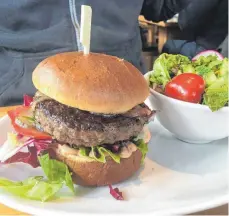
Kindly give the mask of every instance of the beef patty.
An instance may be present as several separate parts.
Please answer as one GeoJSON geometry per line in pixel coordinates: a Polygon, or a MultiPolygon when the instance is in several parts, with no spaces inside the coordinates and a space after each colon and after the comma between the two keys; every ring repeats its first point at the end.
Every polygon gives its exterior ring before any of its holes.
{"type": "Polygon", "coordinates": [[[67,106],[60,103],[39,93],[34,98],[33,111],[34,109],[35,122],[37,129],[42,130],[52,135],[54,139],[58,140],[61,143],[66,143],[77,146],[87,146],[85,147],[95,146],[103,144],[112,144],[118,141],[127,140],[138,135],[142,131],[143,127],[148,121],[152,114],[152,112],[145,104],[139,105],[126,113],[119,115],[105,115],[92,113],[67,106]]]}

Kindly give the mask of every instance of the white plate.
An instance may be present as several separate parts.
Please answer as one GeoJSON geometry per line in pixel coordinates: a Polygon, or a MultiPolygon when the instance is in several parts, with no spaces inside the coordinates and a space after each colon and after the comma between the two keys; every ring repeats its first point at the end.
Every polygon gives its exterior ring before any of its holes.
{"type": "MultiPolygon", "coordinates": [[[[118,201],[110,196],[108,187],[96,188],[85,188],[76,186],[77,194],[75,197],[68,196],[51,202],[45,203],[20,199],[1,191],[0,196],[1,203],[18,210],[32,214],[41,215],[49,215],[84,214],[84,215],[91,214],[140,214],[153,213],[157,215],[174,214],[183,214],[190,213],[218,206],[228,202],[227,155],[228,149],[227,144],[229,139],[220,140],[207,145],[191,145],[177,140],[157,122],[150,123],[150,130],[152,134],[152,138],[149,145],[149,152],[145,161],[145,164],[138,173],[126,182],[117,185],[124,194],[126,201],[118,201]]],[[[26,165],[22,164],[15,164],[0,167],[0,177],[6,177],[15,180],[22,180],[30,176],[41,175],[41,169],[33,169],[26,165]]],[[[11,129],[8,117],[4,117],[0,122],[0,142],[4,142],[6,138],[6,133],[11,129]]],[[[68,195],[68,190],[63,189],[62,195],[68,195]]]]}

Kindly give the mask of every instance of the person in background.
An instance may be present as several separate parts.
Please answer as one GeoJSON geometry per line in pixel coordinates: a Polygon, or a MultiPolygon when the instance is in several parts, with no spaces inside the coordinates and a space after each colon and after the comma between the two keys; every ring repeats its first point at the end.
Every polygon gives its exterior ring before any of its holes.
{"type": "Polygon", "coordinates": [[[223,54],[226,58],[228,55],[228,0],[192,0],[185,8],[180,11],[178,23],[181,29],[185,34],[190,36],[191,40],[168,40],[164,46],[162,52],[173,54],[182,54],[187,56],[191,59],[198,53],[205,50],[217,50],[223,54]]]}
{"type": "Polygon", "coordinates": [[[149,1],[137,0],[44,0],[18,0],[16,1],[0,0],[0,106],[8,106],[22,103],[23,94],[33,95],[36,91],[32,83],[32,73],[37,64],[47,57],[61,52],[74,51],[82,51],[82,46],[79,40],[80,28],[80,16],[81,5],[91,5],[93,12],[92,18],[91,41],[91,51],[117,56],[128,61],[137,67],[142,73],[146,73],[142,58],[142,47],[138,21],[138,17],[141,11],[147,16],[150,12],[150,19],[156,21],[168,19],[178,12],[182,9],[182,0],[154,0],[152,5],[149,6],[149,1]]]}

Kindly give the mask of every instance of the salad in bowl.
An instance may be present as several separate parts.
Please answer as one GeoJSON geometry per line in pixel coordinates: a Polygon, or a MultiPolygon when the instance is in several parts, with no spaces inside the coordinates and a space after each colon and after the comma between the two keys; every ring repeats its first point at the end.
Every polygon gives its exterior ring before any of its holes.
{"type": "Polygon", "coordinates": [[[185,56],[181,55],[163,54],[158,57],[154,64],[153,71],[151,71],[145,75],[151,90],[151,95],[147,101],[148,105],[159,111],[156,115],[161,124],[178,138],[186,142],[193,143],[208,143],[212,141],[224,138],[228,136],[228,116],[229,112],[228,105],[228,58],[223,58],[220,54],[215,51],[206,51],[199,54],[191,60],[185,56]]]}

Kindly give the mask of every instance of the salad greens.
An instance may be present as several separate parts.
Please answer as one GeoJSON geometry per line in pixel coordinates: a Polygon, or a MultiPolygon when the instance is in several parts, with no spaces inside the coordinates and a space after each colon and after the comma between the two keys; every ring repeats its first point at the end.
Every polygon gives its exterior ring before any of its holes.
{"type": "Polygon", "coordinates": [[[39,161],[42,168],[47,178],[47,179],[41,176],[31,177],[24,181],[15,182],[8,180],[4,178],[0,178],[0,188],[2,188],[8,192],[21,197],[29,199],[38,200],[44,202],[53,198],[60,189],[65,185],[74,193],[74,188],[71,176],[67,166],[63,163],[56,160],[50,159],[48,154],[39,157],[39,161]]]}
{"type": "Polygon", "coordinates": [[[35,177],[31,177],[24,181],[20,182],[16,182],[12,181],[2,178],[0,178],[0,188],[2,188],[6,191],[17,196],[25,198],[34,200],[38,200],[44,202],[50,199],[51,198],[62,188],[63,184],[60,182],[51,182],[47,181],[41,176],[37,176],[35,177]]]}
{"type": "MultiPolygon", "coordinates": [[[[120,160],[121,158],[119,153],[114,153],[111,151],[101,146],[96,146],[94,147],[80,147],[79,150],[79,155],[95,160],[102,163],[106,163],[106,156],[110,156],[116,163],[120,163],[120,160]]],[[[136,139],[136,141],[133,141],[142,154],[142,164],[144,161],[145,156],[148,151],[148,146],[144,141],[143,139],[136,139]]]]}
{"type": "Polygon", "coordinates": [[[115,154],[109,150],[104,148],[105,147],[98,146],[94,146],[96,147],[80,147],[79,151],[79,155],[86,157],[90,159],[93,159],[99,162],[106,163],[106,156],[109,155],[116,163],[120,163],[120,156],[117,154],[115,154]]]}
{"type": "Polygon", "coordinates": [[[74,188],[72,180],[71,175],[66,164],[62,162],[52,159],[50,159],[49,154],[45,154],[43,155],[38,157],[41,167],[49,181],[55,182],[59,182],[63,183],[67,186],[68,186],[70,190],[74,193],[74,188]]]}
{"type": "Polygon", "coordinates": [[[224,76],[226,77],[221,77],[219,78],[211,85],[205,90],[205,93],[203,97],[204,99],[203,103],[209,106],[212,111],[216,111],[221,108],[225,106],[228,102],[228,76],[224,76]]]}
{"type": "Polygon", "coordinates": [[[153,69],[154,73],[150,76],[150,81],[151,83],[155,83],[164,87],[171,79],[173,77],[182,73],[187,72],[193,72],[195,71],[192,65],[192,63],[189,59],[188,57],[180,55],[172,55],[164,53],[165,54],[160,55],[158,59],[155,61],[153,69]]]}
{"type": "Polygon", "coordinates": [[[148,146],[144,141],[143,139],[140,139],[135,142],[135,143],[140,151],[141,151],[142,155],[141,163],[143,164],[144,162],[144,160],[148,151],[148,146]]]}
{"type": "Polygon", "coordinates": [[[168,82],[175,76],[185,72],[191,73],[195,73],[203,77],[205,84],[205,92],[203,95],[203,104],[207,105],[212,111],[216,111],[225,106],[228,102],[228,66],[229,68],[228,58],[220,59],[215,55],[201,56],[191,62],[187,57],[180,55],[165,54],[159,56],[155,62],[153,68],[153,73],[151,73],[149,80],[151,85],[155,90],[157,86],[163,91],[168,82]]]}

